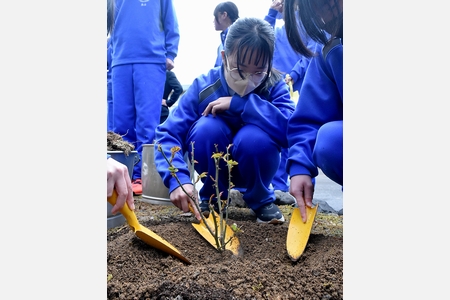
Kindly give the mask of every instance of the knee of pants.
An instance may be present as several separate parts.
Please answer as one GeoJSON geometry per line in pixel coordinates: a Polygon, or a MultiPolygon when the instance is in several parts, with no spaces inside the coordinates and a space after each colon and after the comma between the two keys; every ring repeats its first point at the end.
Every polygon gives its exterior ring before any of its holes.
{"type": "Polygon", "coordinates": [[[246,125],[241,128],[235,136],[233,140],[234,147],[234,155],[239,156],[243,152],[247,155],[251,155],[260,156],[258,155],[263,154],[268,157],[277,156],[279,162],[279,157],[281,148],[271,139],[269,135],[258,127],[253,125],[246,125]]]}
{"type": "Polygon", "coordinates": [[[217,144],[220,151],[225,151],[227,146],[232,142],[231,135],[231,131],[223,120],[219,117],[214,117],[209,116],[205,117],[201,117],[197,120],[189,131],[186,144],[191,154],[191,143],[194,142],[194,154],[195,158],[204,157],[210,158],[213,152],[216,152],[215,145],[217,144]]]}
{"type": "Polygon", "coordinates": [[[342,156],[343,150],[343,132],[342,121],[335,121],[324,124],[319,130],[317,134],[316,141],[314,149],[314,155],[318,157],[329,157],[342,156]]]}
{"type": "Polygon", "coordinates": [[[275,175],[280,163],[280,147],[271,139],[269,135],[256,126],[250,125],[246,125],[237,133],[233,141],[232,154],[233,159],[238,162],[238,169],[243,177],[250,178],[254,175],[253,173],[259,173],[264,180],[270,183],[275,175]]]}
{"type": "Polygon", "coordinates": [[[315,162],[317,166],[323,170],[333,170],[337,172],[342,169],[343,159],[343,132],[342,121],[333,121],[335,122],[330,122],[322,126],[319,130],[317,135],[316,142],[313,153],[314,162],[315,162]]]}

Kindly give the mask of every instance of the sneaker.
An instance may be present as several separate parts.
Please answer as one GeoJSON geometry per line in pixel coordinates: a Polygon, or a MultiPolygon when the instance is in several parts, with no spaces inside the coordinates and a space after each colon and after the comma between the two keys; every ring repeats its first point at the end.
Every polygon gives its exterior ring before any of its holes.
{"type": "Polygon", "coordinates": [[[138,195],[142,195],[142,182],[140,178],[133,180],[132,183],[133,195],[137,196],[138,195]]]}
{"type": "Polygon", "coordinates": [[[287,191],[275,190],[274,192],[276,198],[274,204],[279,205],[291,205],[295,203],[296,201],[295,197],[294,197],[288,192],[287,191]]]}
{"type": "Polygon", "coordinates": [[[268,204],[264,205],[263,206],[253,211],[255,214],[257,218],[257,222],[262,223],[277,224],[282,223],[286,220],[285,219],[283,215],[279,209],[278,206],[273,203],[268,204]]]}

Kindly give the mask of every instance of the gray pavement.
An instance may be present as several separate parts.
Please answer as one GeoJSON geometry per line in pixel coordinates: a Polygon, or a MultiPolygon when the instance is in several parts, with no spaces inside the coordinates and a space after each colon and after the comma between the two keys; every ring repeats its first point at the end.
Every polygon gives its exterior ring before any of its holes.
{"type": "MultiPolygon", "coordinates": [[[[340,215],[343,215],[343,194],[341,186],[337,184],[323,174],[323,172],[319,170],[319,174],[316,178],[315,190],[313,200],[313,205],[318,204],[319,206],[318,211],[325,213],[332,213],[340,215]]],[[[232,190],[231,199],[232,203],[239,207],[247,207],[241,195],[238,191],[232,190]]],[[[196,187],[198,191],[202,187],[202,183],[197,183],[196,187]]],[[[289,197],[293,197],[288,194],[287,195],[282,193],[280,198],[289,197]]],[[[275,193],[277,194],[277,190],[275,193]]]]}
{"type": "MultiPolygon", "coordinates": [[[[341,186],[337,184],[327,177],[323,173],[319,168],[319,174],[316,178],[315,191],[314,190],[313,203],[314,205],[319,204],[318,210],[319,212],[328,213],[334,213],[339,215],[343,215],[343,195],[341,186]]],[[[275,191],[275,194],[278,200],[282,203],[288,204],[296,200],[288,193],[284,193],[280,191],[275,191]]]]}
{"type": "Polygon", "coordinates": [[[319,168],[319,174],[316,178],[315,190],[313,200],[313,204],[319,204],[318,212],[335,213],[339,215],[343,215],[343,196],[342,187],[334,182],[323,174],[323,173],[319,168]]]}

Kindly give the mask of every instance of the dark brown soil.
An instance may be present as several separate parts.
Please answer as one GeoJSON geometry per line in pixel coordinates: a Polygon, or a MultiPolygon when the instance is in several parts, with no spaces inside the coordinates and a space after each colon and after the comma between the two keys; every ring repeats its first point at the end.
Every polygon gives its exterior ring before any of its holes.
{"type": "Polygon", "coordinates": [[[318,213],[305,251],[297,262],[292,262],[287,253],[286,246],[286,239],[291,209],[291,206],[280,206],[287,221],[283,224],[274,225],[257,223],[247,208],[230,207],[229,224],[235,223],[243,230],[238,237],[243,251],[241,256],[235,256],[230,252],[220,253],[203,239],[191,224],[195,219],[189,214],[184,214],[173,206],[155,205],[140,201],[141,197],[136,197],[136,214],[141,224],[154,232],[177,248],[190,260],[191,265],[146,244],[136,236],[127,224],[109,230],[107,234],[107,295],[108,299],[169,299],[173,300],[204,299],[343,299],[343,249],[342,216],[322,214],[318,213]]]}
{"type": "Polygon", "coordinates": [[[111,131],[110,131],[108,132],[107,133],[107,151],[122,151],[127,155],[129,155],[131,151],[133,151],[135,147],[134,146],[134,145],[124,140],[122,136],[118,134],[111,131]]]}

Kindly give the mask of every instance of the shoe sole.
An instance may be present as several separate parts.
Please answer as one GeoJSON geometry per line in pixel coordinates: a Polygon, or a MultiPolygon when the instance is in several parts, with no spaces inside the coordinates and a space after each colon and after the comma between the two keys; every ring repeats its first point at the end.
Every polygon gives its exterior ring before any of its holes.
{"type": "Polygon", "coordinates": [[[277,219],[275,218],[269,221],[266,221],[260,220],[258,217],[256,221],[259,223],[276,224],[283,224],[285,221],[285,219],[283,215],[282,219],[277,219]]]}

